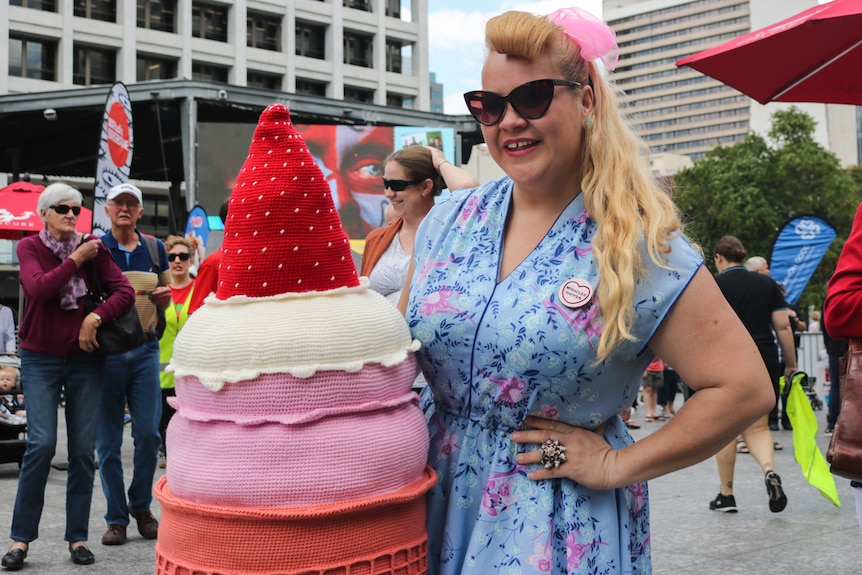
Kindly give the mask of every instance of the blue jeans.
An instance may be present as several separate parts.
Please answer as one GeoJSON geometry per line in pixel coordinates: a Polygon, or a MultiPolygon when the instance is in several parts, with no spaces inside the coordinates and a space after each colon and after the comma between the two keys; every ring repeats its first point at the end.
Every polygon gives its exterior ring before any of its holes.
{"type": "Polygon", "coordinates": [[[155,339],[129,352],[106,356],[104,374],[105,382],[96,443],[102,487],[107,503],[105,518],[108,525],[129,525],[129,509],[141,513],[149,511],[152,500],[152,489],[161,440],[159,429],[161,414],[161,397],[159,369],[159,342],[155,339]],[[134,442],[133,477],[128,490],[128,505],[126,498],[121,453],[124,430],[124,410],[127,403],[131,415],[132,437],[134,442]]]}
{"type": "Polygon", "coordinates": [[[101,399],[103,362],[100,356],[82,353],[78,355],[65,357],[44,354],[21,349],[22,384],[27,408],[28,431],[27,444],[20,472],[11,529],[11,540],[28,543],[38,538],[38,528],[44,505],[45,490],[57,442],[58,410],[62,390],[65,386],[66,405],[65,410],[68,444],[68,467],[66,491],[66,523],[65,540],[71,543],[87,540],[95,470],[93,455],[97,426],[93,413],[99,409],[101,399]]]}

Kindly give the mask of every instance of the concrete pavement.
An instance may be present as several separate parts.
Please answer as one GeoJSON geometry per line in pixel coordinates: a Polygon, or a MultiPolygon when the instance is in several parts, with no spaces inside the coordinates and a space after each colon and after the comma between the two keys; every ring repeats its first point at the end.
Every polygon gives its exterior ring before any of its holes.
{"type": "MultiPolygon", "coordinates": [[[[683,575],[805,575],[815,573],[827,575],[857,575],[862,573],[862,533],[857,525],[854,497],[848,481],[839,478],[837,484],[843,507],[837,509],[805,481],[793,457],[791,432],[781,431],[773,433],[785,449],[776,453],[776,466],[790,501],[784,512],[776,514],[769,512],[761,471],[750,455],[739,455],[736,468],[735,493],[739,513],[729,514],[708,511],[708,503],[718,492],[719,483],[714,457],[697,465],[650,482],[654,574],[683,575]]],[[[155,572],[154,541],[142,540],[132,523],[127,544],[116,547],[101,546],[100,540],[105,528],[104,520],[105,502],[97,474],[90,520],[90,544],[97,562],[90,566],[77,566],[71,563],[63,538],[66,471],[52,470],[49,477],[39,539],[31,544],[26,568],[21,573],[45,575],[151,575],[155,572]]],[[[8,538],[19,470],[16,464],[0,464],[0,534],[8,538]]],[[[642,428],[633,432],[636,438],[642,438],[659,428],[663,423],[643,423],[643,409],[633,415],[642,428]]],[[[128,486],[132,449],[130,428],[127,424],[123,451],[128,486]]],[[[61,434],[55,461],[65,460],[65,433],[61,410],[61,434]]],[[[829,440],[821,431],[818,441],[824,454],[829,440]]],[[[825,412],[816,412],[822,430],[825,422],[825,412]]],[[[159,517],[159,503],[154,500],[153,512],[159,517]]]]}

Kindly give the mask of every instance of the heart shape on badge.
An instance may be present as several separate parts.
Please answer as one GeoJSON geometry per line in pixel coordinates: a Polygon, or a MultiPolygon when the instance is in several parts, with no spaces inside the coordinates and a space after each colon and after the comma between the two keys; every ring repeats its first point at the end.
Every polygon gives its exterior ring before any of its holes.
{"type": "Polygon", "coordinates": [[[571,308],[580,308],[592,299],[593,289],[589,283],[583,280],[575,278],[567,281],[559,288],[559,298],[564,305],[571,308]]]}

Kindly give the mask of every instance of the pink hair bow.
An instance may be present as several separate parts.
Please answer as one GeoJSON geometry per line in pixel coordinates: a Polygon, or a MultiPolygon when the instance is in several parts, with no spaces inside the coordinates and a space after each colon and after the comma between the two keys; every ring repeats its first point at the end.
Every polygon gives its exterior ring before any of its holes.
{"type": "Polygon", "coordinates": [[[565,34],[580,47],[582,57],[587,61],[593,61],[599,58],[610,71],[615,69],[619,56],[619,50],[613,30],[599,19],[583,9],[574,7],[560,9],[547,16],[550,21],[560,26],[565,34]]]}

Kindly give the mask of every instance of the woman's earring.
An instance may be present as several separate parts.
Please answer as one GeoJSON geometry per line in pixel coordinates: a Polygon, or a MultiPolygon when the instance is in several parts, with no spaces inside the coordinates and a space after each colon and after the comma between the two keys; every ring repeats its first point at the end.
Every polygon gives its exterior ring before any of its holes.
{"type": "Polygon", "coordinates": [[[584,126],[587,130],[593,126],[594,121],[592,116],[589,116],[585,118],[584,122],[584,126]]]}

